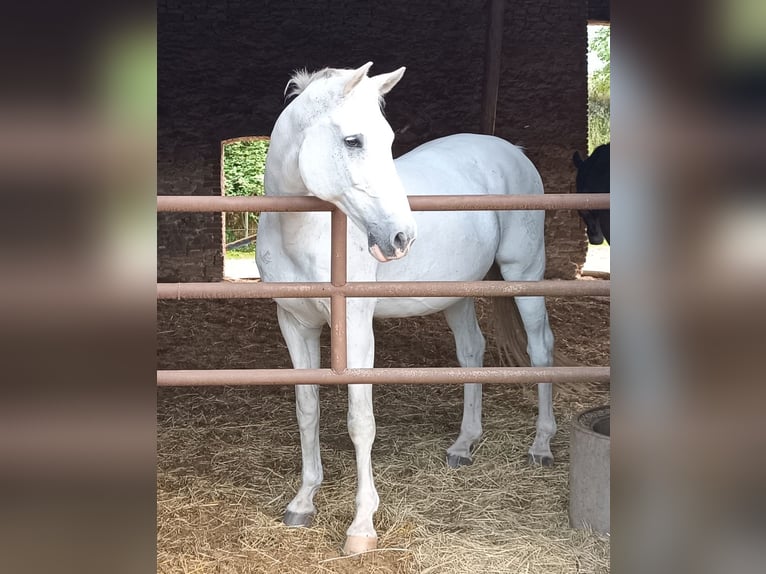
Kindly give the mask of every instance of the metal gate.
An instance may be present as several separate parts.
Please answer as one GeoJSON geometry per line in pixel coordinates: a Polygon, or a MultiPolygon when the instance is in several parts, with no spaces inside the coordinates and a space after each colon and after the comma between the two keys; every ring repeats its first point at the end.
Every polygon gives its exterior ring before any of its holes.
{"type": "MultiPolygon", "coordinates": [[[[313,211],[331,211],[331,282],[262,283],[157,283],[157,299],[329,298],[331,302],[331,368],[308,369],[161,370],[157,371],[157,385],[164,386],[338,384],[361,383],[410,384],[475,383],[608,382],[610,377],[610,367],[493,367],[471,368],[347,368],[346,301],[347,297],[393,297],[416,296],[422,297],[473,296],[609,296],[610,280],[588,281],[576,280],[436,282],[348,282],[346,263],[347,217],[333,205],[313,197],[229,197],[207,196],[157,196],[158,212],[313,211]]],[[[534,210],[547,209],[609,209],[610,194],[548,194],[537,196],[518,195],[412,196],[408,200],[413,211],[534,210]]]]}

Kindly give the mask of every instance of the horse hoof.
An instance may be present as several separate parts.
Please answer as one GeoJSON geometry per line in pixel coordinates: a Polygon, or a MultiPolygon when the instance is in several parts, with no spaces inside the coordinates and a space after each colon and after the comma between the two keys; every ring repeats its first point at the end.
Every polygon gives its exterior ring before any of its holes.
{"type": "Polygon", "coordinates": [[[529,454],[528,456],[528,460],[531,465],[540,465],[544,467],[552,467],[554,462],[553,456],[545,456],[547,455],[540,456],[529,454]]]}
{"type": "Polygon", "coordinates": [[[473,461],[471,457],[466,457],[449,453],[447,453],[447,463],[448,467],[455,469],[464,466],[472,465],[473,461]]]}
{"type": "Polygon", "coordinates": [[[377,537],[353,536],[347,536],[345,544],[343,548],[343,555],[351,555],[363,553],[377,548],[377,537]]]}
{"type": "Polygon", "coordinates": [[[293,527],[310,527],[313,521],[314,513],[299,513],[286,510],[283,520],[285,525],[293,527]]]}

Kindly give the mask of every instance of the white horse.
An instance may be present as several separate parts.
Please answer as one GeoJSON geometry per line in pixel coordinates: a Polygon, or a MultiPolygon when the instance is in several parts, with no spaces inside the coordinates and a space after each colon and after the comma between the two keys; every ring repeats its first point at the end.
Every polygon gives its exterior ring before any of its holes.
{"type": "MultiPolygon", "coordinates": [[[[406,195],[430,194],[543,194],[540,174],[519,148],[492,136],[464,134],[445,137],[423,145],[394,161],[390,150],[394,135],[381,111],[382,97],[402,79],[405,68],[368,78],[369,63],[357,69],[325,69],[315,73],[297,72],[287,85],[294,98],[279,117],[272,132],[265,173],[266,195],[316,196],[339,207],[353,223],[348,229],[348,281],[480,281],[496,263],[505,280],[541,280],[544,272],[544,211],[411,212],[406,195]]],[[[352,298],[347,301],[348,368],[370,368],[374,359],[373,317],[410,317],[443,311],[455,338],[459,363],[464,367],[481,367],[485,345],[471,298],[352,298]]],[[[330,214],[265,212],[260,216],[257,240],[257,263],[264,282],[330,281],[330,214]]],[[[355,448],[358,477],[355,516],[348,530],[344,551],[351,555],[374,548],[378,540],[372,519],[379,502],[371,467],[371,449],[375,435],[371,384],[348,385],[348,429],[355,448]]],[[[285,512],[284,523],[297,526],[309,526],[316,511],[313,498],[323,479],[319,447],[319,393],[316,385],[295,386],[302,452],[302,485],[285,512]]],[[[277,299],[279,323],[295,369],[320,368],[320,331],[329,320],[329,299],[277,299]]],[[[551,366],[554,343],[543,297],[515,297],[518,312],[497,319],[511,321],[521,318],[527,339],[526,351],[533,366],[551,366]]],[[[472,463],[472,448],[481,436],[481,384],[465,384],[463,420],[458,438],[446,452],[449,467],[472,463]]],[[[536,437],[529,451],[532,460],[549,466],[553,460],[549,442],[556,431],[550,383],[538,384],[539,406],[536,437]]]]}

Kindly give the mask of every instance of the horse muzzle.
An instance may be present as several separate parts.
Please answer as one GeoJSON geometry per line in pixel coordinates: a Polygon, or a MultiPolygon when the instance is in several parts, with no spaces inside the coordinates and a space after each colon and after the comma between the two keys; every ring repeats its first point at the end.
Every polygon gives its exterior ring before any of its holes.
{"type": "Polygon", "coordinates": [[[368,247],[371,254],[380,262],[386,262],[402,258],[406,255],[415,239],[415,233],[407,231],[399,231],[385,241],[378,240],[373,233],[368,233],[368,247]]]}

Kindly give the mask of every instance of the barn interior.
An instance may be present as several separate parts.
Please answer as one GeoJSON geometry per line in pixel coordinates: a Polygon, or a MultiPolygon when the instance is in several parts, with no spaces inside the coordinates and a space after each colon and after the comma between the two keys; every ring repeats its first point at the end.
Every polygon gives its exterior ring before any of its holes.
{"type": "MultiPolygon", "coordinates": [[[[318,497],[319,515],[310,529],[289,529],[280,524],[284,506],[298,487],[300,451],[291,387],[167,388],[158,389],[158,572],[491,572],[609,572],[609,537],[569,527],[567,516],[568,422],[577,411],[609,402],[609,386],[585,383],[559,386],[554,402],[560,430],[553,442],[556,464],[552,469],[529,467],[524,454],[534,432],[536,393],[530,386],[490,385],[486,388],[483,438],[473,465],[452,471],[444,463],[444,451],[459,430],[462,390],[456,385],[393,385],[375,389],[378,435],[372,460],[382,504],[376,522],[380,538],[378,551],[359,557],[343,557],[339,550],[353,509],[354,480],[353,448],[345,430],[345,390],[340,387],[323,388],[321,435],[326,480],[318,497]]],[[[284,105],[283,89],[293,70],[357,66],[373,60],[375,73],[408,66],[404,79],[386,98],[385,115],[395,132],[394,157],[426,141],[451,133],[489,131],[523,147],[541,173],[547,193],[574,192],[573,150],[587,150],[587,23],[609,21],[608,1],[506,0],[499,21],[492,0],[461,2],[259,1],[195,2],[158,1],[158,194],[163,195],[221,195],[221,143],[234,138],[267,136],[284,105]],[[494,25],[501,35],[496,49],[498,77],[491,124],[487,123],[488,34],[494,25]]],[[[291,368],[271,300],[158,301],[158,369],[291,368]]],[[[220,281],[224,279],[224,224],[221,214],[159,213],[157,273],[159,282],[220,281]]],[[[376,367],[458,366],[451,335],[441,315],[415,319],[376,322],[376,367]]],[[[558,349],[581,365],[609,365],[609,299],[605,297],[560,297],[547,300],[558,349]]],[[[553,210],[546,217],[547,279],[600,280],[581,276],[588,246],[583,224],[574,210],[553,210]]],[[[479,300],[479,318],[489,342],[485,365],[496,366],[489,301],[479,300]]],[[[327,362],[329,339],[325,336],[322,349],[327,362]]]]}

